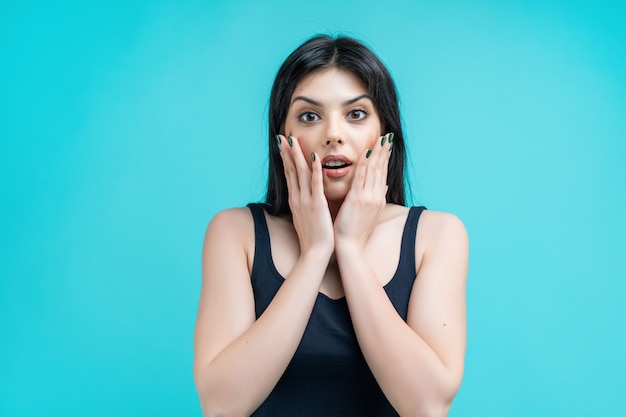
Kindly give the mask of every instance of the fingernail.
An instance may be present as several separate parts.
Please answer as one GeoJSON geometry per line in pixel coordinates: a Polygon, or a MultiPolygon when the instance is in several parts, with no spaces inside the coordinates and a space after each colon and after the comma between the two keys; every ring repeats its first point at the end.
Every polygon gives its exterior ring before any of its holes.
{"type": "Polygon", "coordinates": [[[277,143],[279,151],[280,150],[281,140],[280,136],[278,135],[275,136],[277,143]]]}
{"type": "Polygon", "coordinates": [[[312,161],[315,161],[315,153],[313,152],[312,151],[311,156],[312,161]]]}
{"type": "Polygon", "coordinates": [[[394,134],[392,131],[390,134],[389,132],[389,143],[392,144],[393,144],[394,134]]]}
{"type": "Polygon", "coordinates": [[[370,150],[372,149],[368,150],[366,154],[366,158],[369,158],[370,154],[371,156],[372,150],[370,150]]]}
{"type": "Polygon", "coordinates": [[[287,139],[290,147],[294,146],[293,145],[293,141],[291,136],[288,136],[287,139]]]}
{"type": "Polygon", "coordinates": [[[380,145],[383,146],[384,146],[385,143],[387,138],[388,137],[384,136],[381,138],[381,142],[380,145]]]}

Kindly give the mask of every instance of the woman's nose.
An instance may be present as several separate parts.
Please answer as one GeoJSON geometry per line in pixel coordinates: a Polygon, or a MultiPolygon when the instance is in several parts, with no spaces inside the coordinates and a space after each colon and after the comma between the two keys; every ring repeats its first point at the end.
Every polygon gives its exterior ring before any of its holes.
{"type": "Polygon", "coordinates": [[[330,145],[335,143],[339,144],[343,144],[343,138],[337,135],[332,135],[326,139],[326,145],[330,145]]]}
{"type": "Polygon", "coordinates": [[[336,120],[333,118],[327,121],[328,125],[326,130],[325,141],[324,141],[327,146],[334,144],[343,144],[345,139],[344,137],[344,133],[341,128],[341,120],[336,120]]]}

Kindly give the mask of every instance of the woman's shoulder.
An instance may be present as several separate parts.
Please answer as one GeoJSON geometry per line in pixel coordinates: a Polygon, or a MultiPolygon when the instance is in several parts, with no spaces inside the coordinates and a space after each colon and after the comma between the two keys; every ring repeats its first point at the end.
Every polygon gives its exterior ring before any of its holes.
{"type": "Polygon", "coordinates": [[[205,239],[212,237],[223,239],[249,240],[250,237],[254,238],[254,222],[249,207],[235,207],[222,210],[215,214],[209,223],[206,230],[205,239]]]}
{"type": "Polygon", "coordinates": [[[467,251],[468,241],[468,235],[464,224],[459,217],[451,213],[439,211],[424,210],[420,216],[418,229],[417,244],[427,251],[432,251],[443,252],[460,250],[462,252],[467,251]]]}
{"type": "MultiPolygon", "coordinates": [[[[467,234],[464,224],[456,215],[450,213],[439,211],[434,211],[428,210],[424,207],[420,206],[423,210],[420,215],[419,220],[419,226],[420,234],[428,236],[430,241],[434,238],[461,238],[467,234]]],[[[391,221],[395,220],[400,221],[404,221],[407,217],[411,207],[394,204],[388,204],[381,217],[381,222],[391,221]]]]}
{"type": "Polygon", "coordinates": [[[238,228],[239,227],[246,224],[252,224],[252,218],[250,209],[247,207],[234,207],[232,208],[228,208],[217,212],[213,217],[209,224],[210,227],[212,224],[221,225],[238,228]]]}
{"type": "Polygon", "coordinates": [[[251,271],[255,238],[254,221],[249,207],[237,207],[223,210],[215,214],[207,226],[204,239],[203,259],[206,261],[216,257],[223,259],[236,259],[239,253],[247,264],[248,270],[251,271]]]}
{"type": "Polygon", "coordinates": [[[438,236],[443,236],[450,235],[454,236],[466,234],[466,230],[464,225],[460,218],[454,214],[446,212],[438,211],[424,210],[420,217],[420,227],[428,230],[438,236]]]}

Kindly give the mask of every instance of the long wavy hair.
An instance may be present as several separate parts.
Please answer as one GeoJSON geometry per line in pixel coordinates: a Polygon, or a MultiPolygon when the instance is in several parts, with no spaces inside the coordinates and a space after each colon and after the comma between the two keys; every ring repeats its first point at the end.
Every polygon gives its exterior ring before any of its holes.
{"type": "Polygon", "coordinates": [[[394,147],[390,157],[387,180],[388,190],[386,198],[388,203],[405,205],[405,172],[406,152],[399,109],[396,87],[387,69],[376,55],[362,43],[352,38],[342,36],[335,38],[325,35],[318,35],[308,40],[290,54],[277,73],[271,92],[269,111],[269,162],[268,185],[265,205],[265,209],[272,215],[290,214],[288,199],[288,190],[283,166],[275,136],[282,133],[293,93],[298,84],[308,75],[324,69],[335,68],[346,70],[353,74],[364,83],[378,113],[383,131],[394,133],[394,147]]]}

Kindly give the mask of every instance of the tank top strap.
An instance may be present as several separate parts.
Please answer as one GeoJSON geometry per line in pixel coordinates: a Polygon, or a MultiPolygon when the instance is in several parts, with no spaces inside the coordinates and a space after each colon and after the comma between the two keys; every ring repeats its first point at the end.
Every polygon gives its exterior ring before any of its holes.
{"type": "Polygon", "coordinates": [[[399,264],[399,269],[412,272],[408,276],[415,276],[416,272],[415,267],[415,248],[416,236],[419,219],[422,213],[426,209],[423,205],[418,207],[414,206],[410,208],[405,225],[402,237],[399,264]]]}
{"type": "Polygon", "coordinates": [[[264,261],[271,258],[270,250],[270,239],[269,232],[264,212],[263,204],[257,203],[250,203],[246,206],[250,209],[254,221],[255,239],[254,265],[258,266],[263,264],[264,261]]]}

